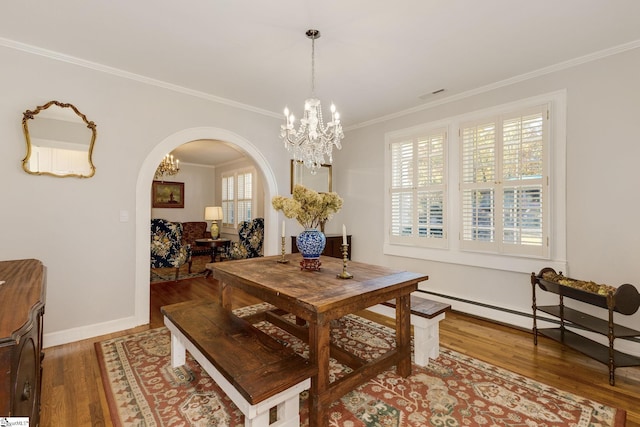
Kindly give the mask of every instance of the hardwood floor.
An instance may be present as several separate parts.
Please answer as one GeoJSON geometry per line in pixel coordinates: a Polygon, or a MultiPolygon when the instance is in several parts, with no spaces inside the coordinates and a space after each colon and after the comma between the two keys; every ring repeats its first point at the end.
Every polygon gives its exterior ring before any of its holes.
{"type": "MultiPolygon", "coordinates": [[[[627,427],[640,426],[640,368],[619,368],[616,373],[616,387],[609,386],[607,367],[545,338],[540,338],[538,345],[534,345],[531,333],[496,324],[457,313],[451,311],[441,323],[440,334],[441,344],[449,348],[567,391],[613,406],[627,410],[627,427]]],[[[218,293],[217,282],[212,279],[197,278],[183,281],[151,285],[151,324],[118,333],[45,349],[42,390],[41,427],[83,426],[112,426],[93,343],[113,337],[163,326],[160,306],[193,299],[215,299],[218,293]]],[[[250,296],[236,294],[233,306],[240,307],[258,302],[250,296]]],[[[372,314],[366,316],[381,320],[380,316],[372,314]]]]}

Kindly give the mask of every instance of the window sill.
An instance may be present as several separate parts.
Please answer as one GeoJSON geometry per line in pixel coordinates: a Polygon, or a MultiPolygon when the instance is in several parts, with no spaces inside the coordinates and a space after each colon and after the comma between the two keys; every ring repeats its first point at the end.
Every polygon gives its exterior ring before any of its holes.
{"type": "Polygon", "coordinates": [[[567,265],[566,261],[555,260],[502,255],[444,249],[436,249],[385,243],[383,247],[383,253],[386,255],[417,259],[476,267],[523,273],[529,274],[533,272],[537,272],[546,267],[550,267],[557,271],[567,272],[567,265]]]}

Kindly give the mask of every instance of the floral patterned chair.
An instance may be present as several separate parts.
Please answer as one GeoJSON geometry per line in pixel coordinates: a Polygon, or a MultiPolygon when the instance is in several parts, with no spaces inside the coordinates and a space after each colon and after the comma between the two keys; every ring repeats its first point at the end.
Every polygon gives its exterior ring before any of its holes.
{"type": "Polygon", "coordinates": [[[176,269],[175,279],[177,282],[180,267],[186,263],[189,263],[189,273],[191,269],[191,248],[189,244],[183,244],[182,241],[183,228],[181,223],[173,222],[163,219],[151,219],[151,268],[163,268],[172,267],[176,269]]]}
{"type": "Polygon", "coordinates": [[[239,242],[233,242],[229,247],[227,254],[227,258],[232,259],[242,259],[259,257],[263,256],[264,230],[264,218],[256,218],[250,221],[244,221],[239,224],[238,234],[239,238],[239,242]]]}

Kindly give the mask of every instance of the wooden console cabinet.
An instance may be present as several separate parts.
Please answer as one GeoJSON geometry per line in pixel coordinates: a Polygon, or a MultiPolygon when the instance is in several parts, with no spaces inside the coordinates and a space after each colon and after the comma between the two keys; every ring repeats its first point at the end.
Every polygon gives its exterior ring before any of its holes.
{"type": "MultiPolygon", "coordinates": [[[[343,259],[342,250],[342,237],[341,233],[340,235],[325,235],[326,239],[326,245],[324,250],[321,255],[343,259]]],[[[291,253],[298,253],[299,251],[296,244],[296,236],[291,236],[291,253]]],[[[351,260],[351,235],[347,235],[348,253],[348,259],[351,260]]]]}
{"type": "Polygon", "coordinates": [[[42,365],[42,331],[45,300],[46,277],[45,268],[40,261],[33,259],[10,261],[0,261],[0,282],[5,282],[0,285],[0,416],[29,417],[30,426],[35,427],[39,426],[42,365]]]}
{"type": "MultiPolygon", "coordinates": [[[[542,335],[564,344],[602,363],[609,366],[609,385],[615,385],[615,368],[620,367],[640,366],[640,357],[626,354],[614,349],[614,342],[616,338],[628,339],[640,337],[640,331],[625,327],[614,322],[614,312],[624,315],[633,315],[640,306],[640,295],[634,285],[626,284],[598,293],[554,282],[544,278],[545,273],[551,273],[556,274],[552,268],[544,268],[537,274],[531,273],[534,342],[537,346],[537,335],[542,335]],[[565,306],[563,298],[568,298],[603,308],[607,310],[607,319],[602,319],[565,306]],[[537,286],[544,291],[551,292],[559,296],[559,305],[536,306],[536,290],[537,286]],[[537,311],[541,311],[559,319],[560,326],[556,328],[537,329],[537,311]],[[570,330],[566,327],[577,328],[606,336],[608,340],[608,346],[596,342],[570,330]]],[[[575,280],[567,278],[569,282],[575,280]]]]}

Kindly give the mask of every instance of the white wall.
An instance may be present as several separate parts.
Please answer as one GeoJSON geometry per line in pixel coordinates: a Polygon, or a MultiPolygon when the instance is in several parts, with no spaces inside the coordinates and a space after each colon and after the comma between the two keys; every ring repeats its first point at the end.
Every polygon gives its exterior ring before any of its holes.
{"type": "Polygon", "coordinates": [[[151,208],[151,218],[161,218],[176,222],[199,221],[204,221],[204,212],[206,206],[215,206],[217,187],[215,179],[215,168],[212,167],[181,163],[179,174],[173,176],[165,177],[164,181],[177,182],[181,182],[185,184],[184,193],[184,208],[151,208]]]}
{"type": "MultiPolygon", "coordinates": [[[[289,186],[288,158],[282,150],[278,137],[280,118],[216,103],[201,97],[197,97],[17,50],[0,47],[0,176],[4,189],[0,204],[0,260],[38,258],[47,266],[47,296],[44,326],[45,347],[127,328],[148,321],[148,221],[151,215],[150,190],[155,168],[165,154],[177,146],[195,139],[181,140],[182,136],[214,137],[226,135],[244,145],[244,151],[251,151],[266,168],[265,186],[270,190],[268,197],[289,186]],[[72,103],[97,125],[97,138],[94,152],[95,176],[89,179],[61,178],[29,175],[22,170],[21,162],[25,154],[25,144],[21,126],[22,112],[52,100],[72,103]],[[129,222],[120,222],[121,210],[129,213],[129,222]]],[[[277,254],[277,221],[268,222],[275,211],[270,210],[264,213],[267,224],[265,251],[277,254]]]]}
{"type": "MultiPolygon", "coordinates": [[[[640,232],[636,224],[640,210],[638,162],[640,155],[640,77],[640,49],[635,49],[460,100],[348,132],[341,151],[334,157],[334,189],[345,198],[344,208],[332,225],[344,222],[353,235],[353,259],[386,265],[428,274],[430,279],[422,286],[425,290],[531,314],[531,287],[528,274],[383,255],[384,177],[383,173],[385,133],[543,94],[567,89],[567,246],[568,276],[614,285],[631,283],[640,289],[640,232]]],[[[454,308],[532,328],[531,319],[449,300],[454,308]]],[[[617,316],[616,321],[637,328],[640,323],[640,312],[630,317],[617,316]]],[[[628,341],[616,340],[616,348],[634,347],[633,353],[640,354],[638,348],[628,341]]],[[[539,294],[543,304],[557,303],[557,298],[539,294]]],[[[578,304],[572,304],[602,316],[605,311],[578,304]]]]}
{"type": "MultiPolygon", "coordinates": [[[[45,347],[135,326],[148,320],[148,234],[148,221],[151,216],[150,189],[155,167],[168,151],[191,140],[224,137],[252,154],[264,181],[266,233],[265,248],[267,254],[279,254],[281,214],[273,212],[269,202],[273,194],[289,195],[289,159],[278,140],[279,118],[213,102],[203,97],[193,96],[21,51],[0,47],[0,177],[5,188],[0,203],[0,259],[38,258],[48,267],[45,347]],[[94,153],[95,177],[88,179],[57,178],[27,175],[20,166],[26,150],[20,124],[23,112],[53,99],[72,103],[97,124],[98,136],[94,153]],[[130,213],[128,222],[120,222],[121,210],[130,213]]],[[[570,276],[616,285],[627,282],[640,285],[638,262],[640,235],[634,226],[639,208],[637,161],[640,156],[640,104],[637,96],[640,91],[640,48],[391,120],[347,132],[343,150],[334,154],[334,188],[344,199],[344,208],[327,226],[327,233],[339,232],[343,222],[353,236],[353,259],[426,273],[431,277],[423,288],[530,314],[530,284],[526,274],[387,256],[383,255],[384,133],[557,90],[567,89],[567,252],[570,276]]],[[[488,311],[453,303],[454,307],[529,326],[531,320],[517,316],[512,319],[498,311],[488,311]]],[[[618,320],[630,326],[638,326],[640,314],[618,320]]],[[[294,222],[287,222],[287,236],[298,232],[294,222]]]]}

